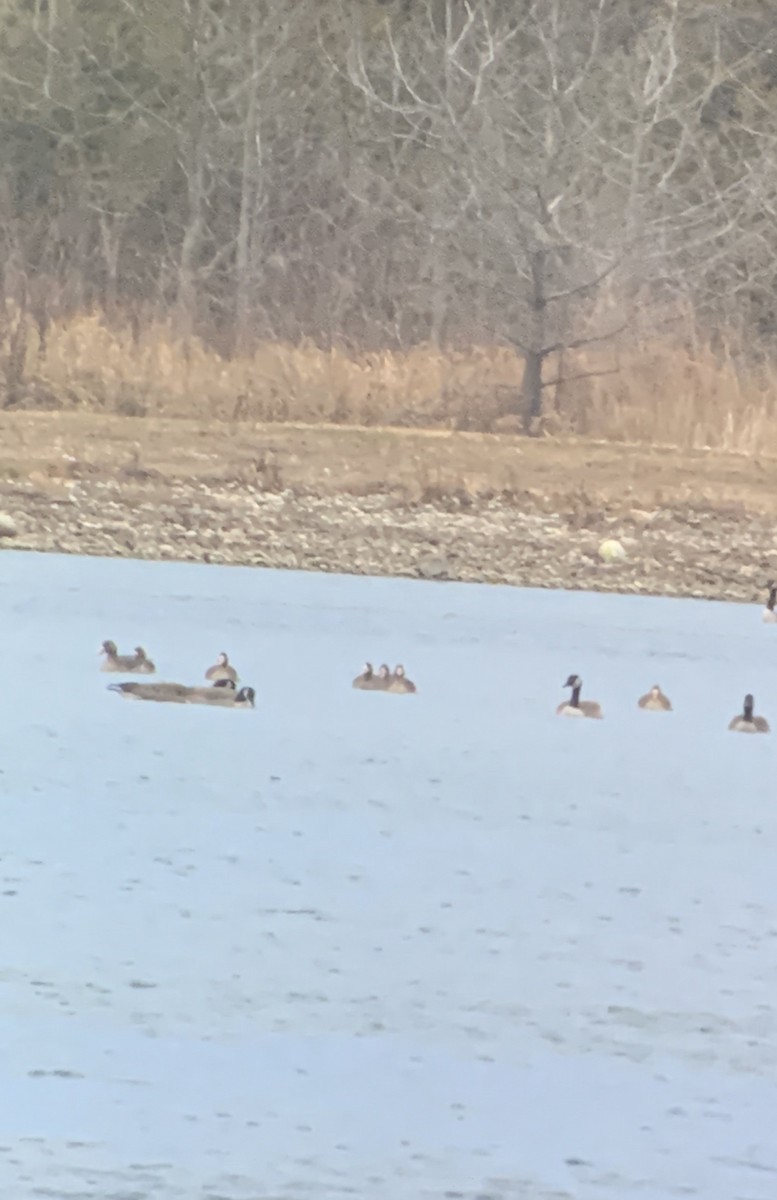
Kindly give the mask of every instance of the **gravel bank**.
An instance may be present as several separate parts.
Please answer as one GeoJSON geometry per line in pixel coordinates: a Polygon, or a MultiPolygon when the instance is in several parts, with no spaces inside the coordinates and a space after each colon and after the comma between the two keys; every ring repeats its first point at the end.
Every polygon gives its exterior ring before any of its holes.
{"type": "Polygon", "coordinates": [[[201,482],[86,480],[37,486],[7,484],[0,493],[0,505],[16,528],[16,536],[4,538],[0,546],[38,551],[251,565],[264,567],[456,580],[554,588],[559,587],[749,601],[761,600],[765,580],[777,575],[777,532],[770,516],[699,509],[685,505],[579,514],[546,511],[542,503],[448,497],[433,503],[411,503],[392,494],[324,495],[298,490],[264,492],[236,482],[215,486],[201,482]],[[597,553],[603,538],[618,538],[627,553],[623,560],[605,565],[597,553]]]}

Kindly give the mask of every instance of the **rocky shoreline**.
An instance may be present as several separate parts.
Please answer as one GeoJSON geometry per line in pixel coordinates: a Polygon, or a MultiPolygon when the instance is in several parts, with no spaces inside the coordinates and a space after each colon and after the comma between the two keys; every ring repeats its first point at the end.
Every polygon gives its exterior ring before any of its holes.
{"type": "Polygon", "coordinates": [[[261,567],[633,593],[757,602],[763,597],[765,580],[777,575],[777,533],[772,517],[676,504],[645,511],[624,506],[622,512],[552,512],[539,500],[447,496],[433,502],[414,502],[386,491],[368,495],[322,494],[303,489],[265,491],[237,482],[223,483],[85,478],[76,481],[5,484],[0,493],[7,528],[0,547],[34,551],[257,566],[261,567]],[[617,538],[626,553],[621,560],[603,563],[599,550],[605,538],[617,538]]]}

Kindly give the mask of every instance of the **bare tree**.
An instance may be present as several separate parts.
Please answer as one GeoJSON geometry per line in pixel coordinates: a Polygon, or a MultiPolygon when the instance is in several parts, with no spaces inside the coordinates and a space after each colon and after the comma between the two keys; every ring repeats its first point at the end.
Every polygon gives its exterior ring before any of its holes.
{"type": "MultiPolygon", "coordinates": [[[[701,16],[671,0],[653,6],[655,20],[626,40],[621,5],[555,0],[508,5],[492,0],[421,0],[411,22],[399,16],[386,18],[381,36],[354,28],[346,56],[349,78],[371,106],[375,138],[402,138],[418,148],[418,176],[434,179],[430,202],[419,209],[417,240],[428,242],[437,306],[445,305],[449,327],[466,328],[467,312],[488,313],[486,335],[507,340],[521,352],[525,363],[520,407],[526,429],[535,427],[542,410],[543,366],[552,354],[611,338],[628,324],[632,300],[648,286],[664,301],[669,278],[692,287],[690,261],[707,272],[710,256],[730,256],[735,226],[747,209],[752,173],[743,154],[713,156],[703,144],[702,120],[734,64],[722,68],[719,49],[712,81],[691,67],[701,39],[713,53],[720,27],[701,38],[693,23],[701,16]],[[618,286],[621,317],[598,324],[597,293],[604,283],[618,286]]],[[[438,314],[429,326],[437,336],[444,324],[438,314]]],[[[398,204],[405,202],[402,180],[398,204]]]]}

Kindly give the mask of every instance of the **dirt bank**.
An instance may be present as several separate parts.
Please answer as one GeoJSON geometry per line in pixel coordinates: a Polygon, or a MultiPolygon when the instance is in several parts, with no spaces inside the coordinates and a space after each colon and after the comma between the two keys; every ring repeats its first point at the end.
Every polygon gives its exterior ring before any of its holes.
{"type": "Polygon", "coordinates": [[[213,423],[62,413],[0,413],[0,509],[15,523],[18,536],[1,540],[1,546],[38,550],[502,583],[747,600],[762,600],[764,580],[777,575],[777,461],[716,453],[470,434],[336,427],[213,423]],[[599,560],[599,543],[607,537],[621,541],[627,558],[607,566],[599,560]]]}

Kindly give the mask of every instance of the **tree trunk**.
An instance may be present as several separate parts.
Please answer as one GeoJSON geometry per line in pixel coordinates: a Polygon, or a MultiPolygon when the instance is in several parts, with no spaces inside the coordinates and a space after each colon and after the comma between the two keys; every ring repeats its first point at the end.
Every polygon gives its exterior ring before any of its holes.
{"type": "Polygon", "coordinates": [[[530,349],[525,352],[524,370],[522,386],[522,418],[524,433],[529,434],[537,434],[537,424],[542,414],[542,370],[545,357],[545,351],[530,349]]]}
{"type": "Polygon", "coordinates": [[[543,364],[548,352],[545,345],[545,319],[546,301],[545,278],[547,250],[537,249],[530,254],[531,288],[529,299],[530,316],[528,345],[525,351],[524,373],[522,388],[522,417],[524,432],[528,434],[536,434],[539,420],[542,414],[542,374],[543,364]]]}
{"type": "Polygon", "coordinates": [[[250,82],[243,131],[240,201],[236,245],[235,272],[235,324],[233,345],[235,354],[244,354],[250,349],[250,334],[254,279],[254,255],[252,248],[254,243],[258,193],[260,185],[261,147],[259,124],[258,79],[259,60],[258,49],[257,12],[252,5],[249,12],[250,30],[250,43],[248,60],[252,74],[250,82]]]}

